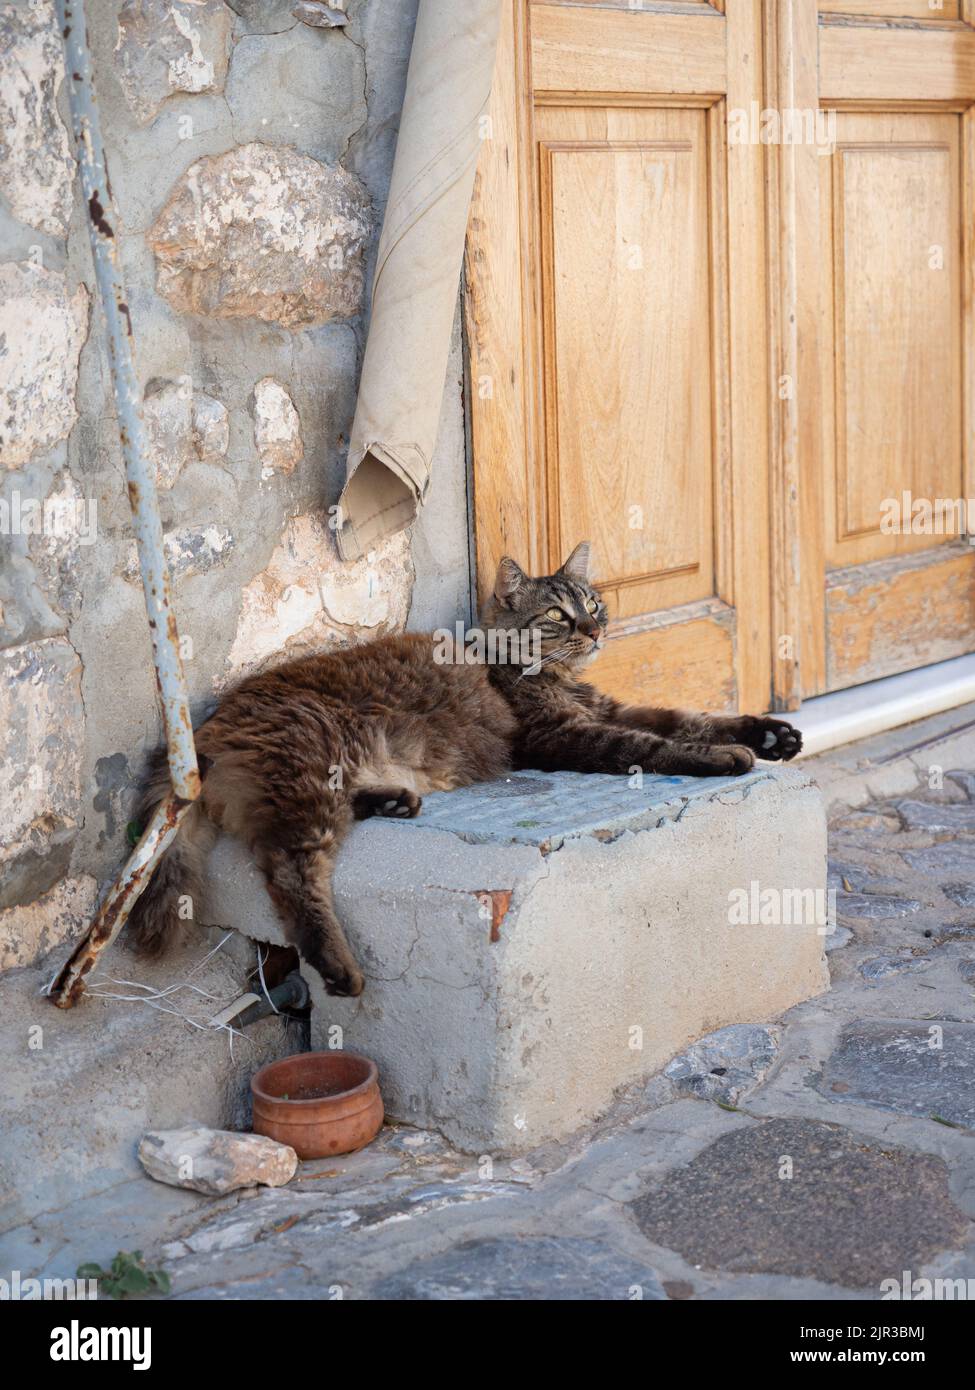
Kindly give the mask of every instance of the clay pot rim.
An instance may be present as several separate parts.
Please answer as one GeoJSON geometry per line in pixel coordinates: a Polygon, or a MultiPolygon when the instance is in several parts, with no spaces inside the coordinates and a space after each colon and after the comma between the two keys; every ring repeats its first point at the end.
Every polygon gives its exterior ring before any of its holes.
{"type": "Polygon", "coordinates": [[[251,1077],[251,1089],[253,1097],[274,1106],[321,1107],[328,1104],[345,1100],[365,1093],[378,1083],[378,1068],[375,1062],[361,1054],[341,1049],[333,1049],[325,1051],[300,1053],[265,1064],[251,1077]],[[284,1063],[294,1061],[295,1057],[306,1059],[327,1058],[340,1055],[366,1064],[367,1074],[363,1081],[355,1086],[328,1096],[292,1098],[275,1095],[263,1089],[262,1080],[273,1070],[284,1063]]]}

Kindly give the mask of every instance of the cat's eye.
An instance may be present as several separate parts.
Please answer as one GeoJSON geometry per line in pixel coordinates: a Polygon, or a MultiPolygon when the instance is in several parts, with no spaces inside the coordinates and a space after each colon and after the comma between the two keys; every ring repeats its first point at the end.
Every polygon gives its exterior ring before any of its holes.
{"type": "Polygon", "coordinates": [[[589,613],[593,615],[598,611],[599,604],[595,599],[591,598],[586,602],[586,608],[589,613]]]}
{"type": "Polygon", "coordinates": [[[545,617],[553,621],[563,621],[565,616],[562,610],[556,607],[553,607],[546,611],[545,617]]]}

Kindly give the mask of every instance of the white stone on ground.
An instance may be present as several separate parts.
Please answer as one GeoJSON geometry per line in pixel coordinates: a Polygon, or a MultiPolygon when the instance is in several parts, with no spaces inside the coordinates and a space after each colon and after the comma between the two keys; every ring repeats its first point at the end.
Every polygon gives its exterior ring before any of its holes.
{"type": "Polygon", "coordinates": [[[253,1185],[282,1186],[290,1181],[297,1168],[297,1156],[293,1148],[259,1135],[198,1127],[165,1131],[149,1131],[138,1146],[138,1157],[147,1174],[158,1181],[216,1196],[253,1185]]]}

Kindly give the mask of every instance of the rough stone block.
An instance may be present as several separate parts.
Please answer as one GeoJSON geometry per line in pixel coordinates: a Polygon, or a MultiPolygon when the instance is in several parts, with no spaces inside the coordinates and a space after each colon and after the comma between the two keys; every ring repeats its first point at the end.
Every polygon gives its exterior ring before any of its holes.
{"type": "Polygon", "coordinates": [[[81,809],[80,784],[84,721],[81,693],[81,663],[69,642],[53,639],[6,649],[0,657],[0,719],[3,774],[0,780],[0,907],[15,907],[51,887],[67,866],[63,851],[76,831],[81,809]]]}
{"type": "Polygon", "coordinates": [[[0,462],[7,468],[19,468],[35,454],[66,438],[78,417],[74,397],[81,349],[87,333],[88,293],[82,284],[71,290],[64,275],[29,263],[0,265],[0,462]]]}
{"type": "MultiPolygon", "coordinates": [[[[801,770],[760,770],[733,781],[646,777],[639,789],[620,777],[524,772],[495,783],[426,798],[420,818],[409,822],[373,820],[357,827],[341,854],[335,877],[337,907],[368,979],[358,1000],[331,999],[310,971],[314,999],[313,1046],[343,1045],[376,1058],[388,1114],[411,1123],[437,1127],[463,1148],[516,1151],[568,1133],[604,1109],[618,1087],[654,1072],[695,1039],[726,1025],[764,1020],[827,988],[822,919],[815,913],[793,926],[797,894],[825,903],[826,867],[825,824],[820,794],[801,770]],[[761,906],[746,922],[731,903],[742,897],[761,906]]],[[[211,858],[208,918],[262,939],[281,940],[280,927],[256,869],[238,843],[224,838],[211,858]]]]}
{"type": "Polygon", "coordinates": [[[49,890],[30,902],[0,909],[0,972],[29,965],[42,958],[53,948],[82,934],[87,928],[94,913],[97,896],[97,883],[91,875],[61,879],[49,890]]]}
{"type": "Polygon", "coordinates": [[[254,1185],[283,1186],[295,1175],[298,1160],[294,1149],[258,1134],[243,1134],[203,1127],[193,1127],[163,1131],[150,1131],[139,1142],[137,1157],[148,1175],[158,1181],[216,1196],[254,1185]]]}
{"type": "Polygon", "coordinates": [[[45,1],[16,8],[6,4],[0,13],[0,169],[5,197],[14,215],[26,224],[54,236],[65,236],[71,214],[74,167],[66,130],[57,109],[57,94],[64,76],[63,53],[53,6],[45,1]]]}
{"type": "Polygon", "coordinates": [[[382,542],[369,556],[346,566],[339,559],[333,533],[324,514],[311,511],[291,518],[265,569],[243,587],[233,644],[229,653],[227,679],[237,679],[267,662],[276,662],[321,648],[329,642],[398,630],[404,627],[409,610],[409,589],[403,582],[403,574],[412,572],[408,537],[402,532],[382,542]]]}
{"type": "Polygon", "coordinates": [[[221,0],[126,0],[119,13],[118,38],[115,53],[119,81],[129,105],[141,125],[152,121],[164,101],[173,94],[222,91],[227,72],[231,17],[221,0]]]}
{"type": "Polygon", "coordinates": [[[177,311],[219,318],[254,317],[293,328],[351,317],[359,311],[363,285],[364,248],[373,226],[367,192],[356,177],[343,168],[329,166],[294,151],[253,142],[216,157],[197,160],[179,180],[148,236],[159,265],[157,288],[177,311]]]}

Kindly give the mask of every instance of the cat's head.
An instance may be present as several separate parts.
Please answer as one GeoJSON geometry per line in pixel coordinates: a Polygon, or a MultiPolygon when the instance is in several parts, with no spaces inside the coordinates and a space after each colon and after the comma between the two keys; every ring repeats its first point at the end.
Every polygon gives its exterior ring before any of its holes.
{"type": "Polygon", "coordinates": [[[608,627],[607,607],[589,579],[591,555],[589,541],[582,541],[554,575],[532,578],[510,557],[501,558],[492,594],[485,605],[482,617],[485,628],[516,630],[533,636],[520,663],[530,667],[540,661],[543,667],[564,667],[573,672],[589,664],[597,654],[608,627]]]}

